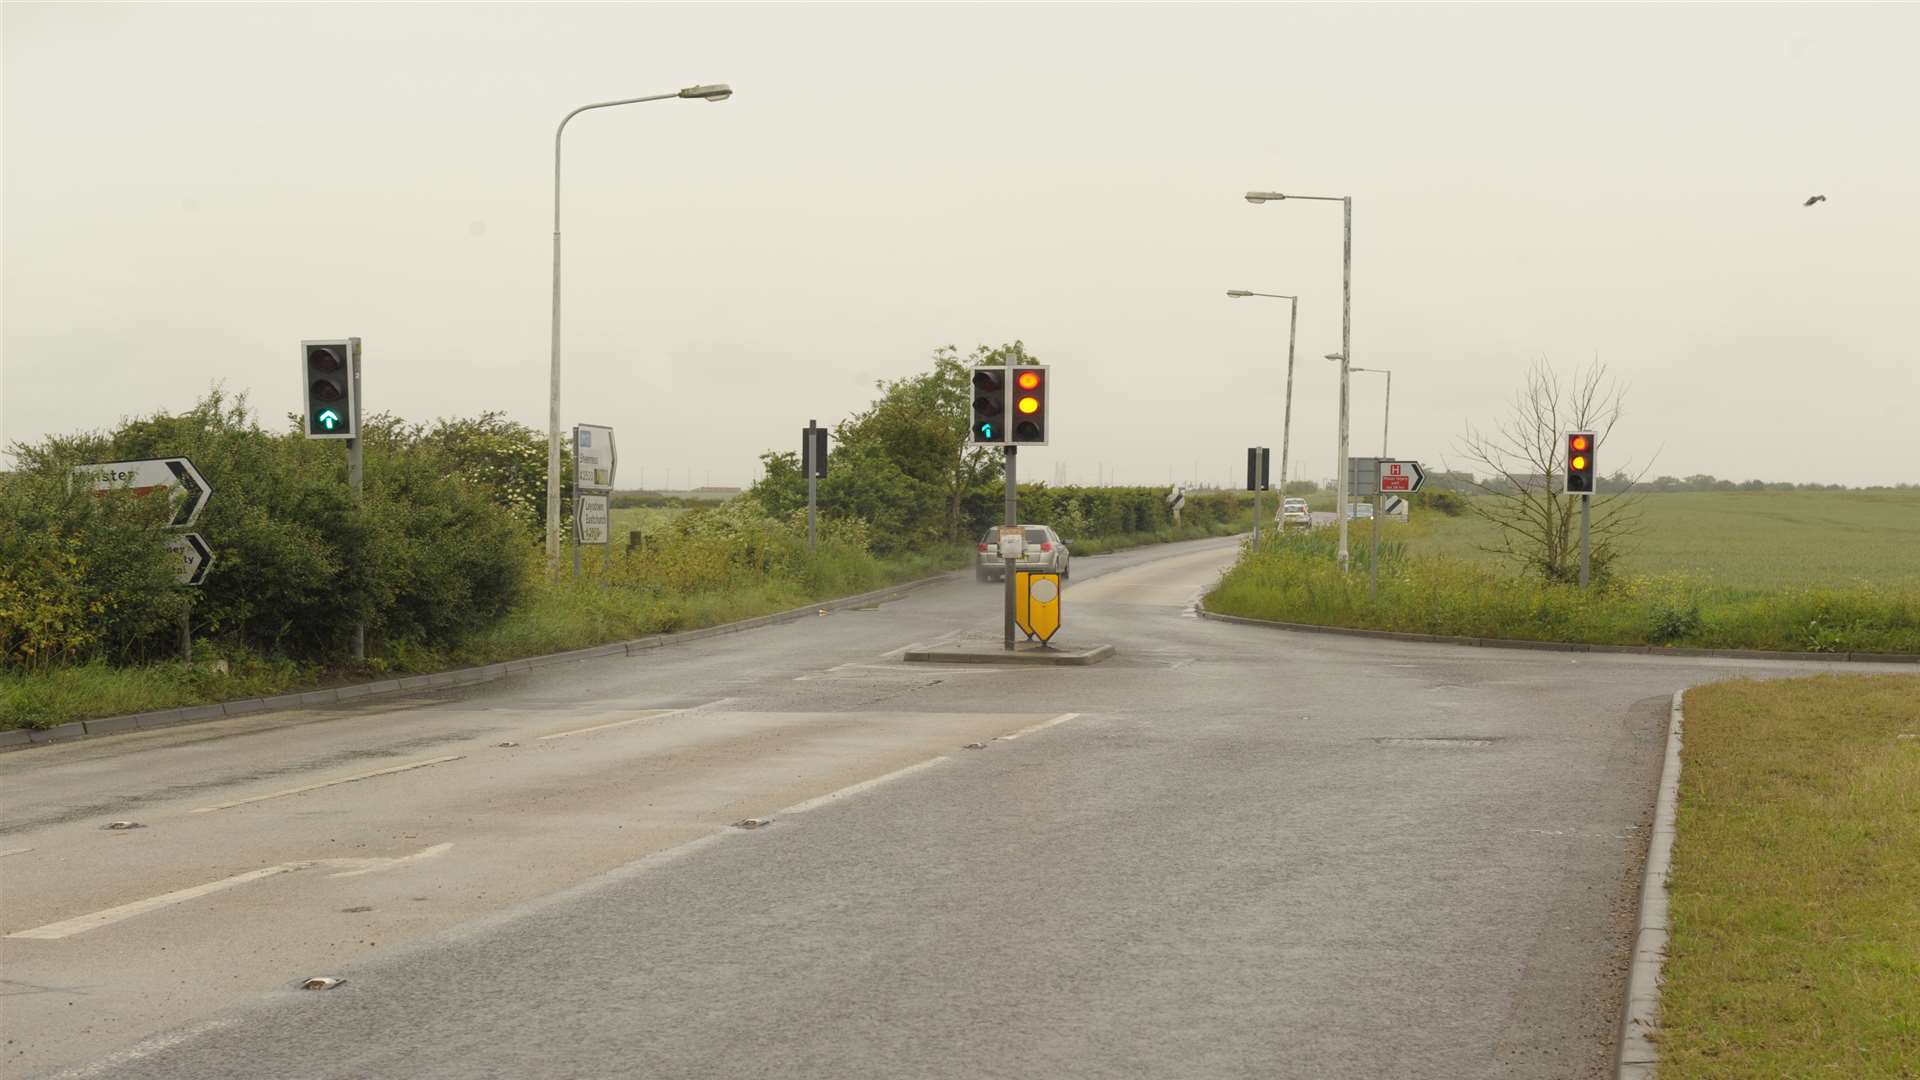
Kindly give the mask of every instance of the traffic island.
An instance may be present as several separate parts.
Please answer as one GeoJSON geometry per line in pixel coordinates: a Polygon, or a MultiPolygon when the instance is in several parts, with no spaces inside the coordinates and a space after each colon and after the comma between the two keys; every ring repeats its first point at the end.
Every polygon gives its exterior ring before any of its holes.
{"type": "Polygon", "coordinates": [[[1011,652],[1001,642],[976,642],[947,644],[904,652],[903,659],[908,662],[963,664],[1005,664],[1083,666],[1099,663],[1113,656],[1116,650],[1109,644],[1048,646],[1036,641],[1018,642],[1011,652]]]}

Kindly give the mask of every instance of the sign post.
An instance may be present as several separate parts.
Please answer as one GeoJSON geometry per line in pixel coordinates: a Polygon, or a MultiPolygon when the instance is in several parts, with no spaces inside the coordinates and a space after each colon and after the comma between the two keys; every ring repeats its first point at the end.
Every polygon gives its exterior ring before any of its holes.
{"type": "Polygon", "coordinates": [[[581,572],[581,547],[587,544],[606,545],[610,543],[610,518],[609,497],[614,487],[617,458],[613,428],[605,426],[582,424],[573,428],[575,542],[573,560],[574,575],[577,580],[581,572]]]}
{"type": "Polygon", "coordinates": [[[1372,522],[1371,561],[1369,588],[1369,600],[1377,598],[1379,543],[1381,519],[1385,512],[1384,497],[1387,493],[1410,494],[1419,490],[1424,483],[1424,471],[1417,461],[1376,458],[1377,485],[1374,489],[1375,508],[1372,522]]]}
{"type": "Polygon", "coordinates": [[[807,514],[809,551],[814,550],[817,542],[816,515],[817,493],[817,480],[826,475],[827,451],[827,431],[817,425],[816,421],[810,419],[808,426],[802,432],[803,437],[801,463],[807,479],[807,514]]]}

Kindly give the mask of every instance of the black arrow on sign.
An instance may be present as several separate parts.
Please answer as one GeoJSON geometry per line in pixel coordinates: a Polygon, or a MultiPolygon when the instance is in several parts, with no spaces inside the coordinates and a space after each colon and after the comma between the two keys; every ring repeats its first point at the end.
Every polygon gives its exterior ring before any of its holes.
{"type": "Polygon", "coordinates": [[[204,490],[193,478],[182,459],[167,459],[166,464],[186,494],[172,522],[170,527],[182,527],[193,520],[195,510],[205,494],[204,490]]]}
{"type": "Polygon", "coordinates": [[[184,584],[188,586],[199,586],[204,582],[213,559],[210,548],[198,533],[186,533],[182,538],[197,556],[198,562],[191,576],[184,584]]]}

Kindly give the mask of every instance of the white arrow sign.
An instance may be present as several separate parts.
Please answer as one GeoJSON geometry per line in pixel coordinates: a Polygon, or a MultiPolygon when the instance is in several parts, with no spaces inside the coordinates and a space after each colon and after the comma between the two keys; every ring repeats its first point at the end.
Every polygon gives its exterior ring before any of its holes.
{"type": "Polygon", "coordinates": [[[1386,459],[1381,459],[1379,463],[1379,492],[1384,493],[1411,493],[1419,490],[1424,480],[1424,472],[1418,462],[1386,459]]]}
{"type": "Polygon", "coordinates": [[[167,539],[167,548],[180,559],[180,565],[176,572],[176,580],[179,585],[196,586],[202,584],[213,561],[213,554],[203,538],[197,533],[187,533],[167,539]]]}
{"type": "Polygon", "coordinates": [[[73,477],[92,484],[96,493],[123,488],[141,497],[163,491],[175,511],[167,527],[184,528],[193,525],[213,491],[187,457],[101,463],[73,467],[73,477]]]}

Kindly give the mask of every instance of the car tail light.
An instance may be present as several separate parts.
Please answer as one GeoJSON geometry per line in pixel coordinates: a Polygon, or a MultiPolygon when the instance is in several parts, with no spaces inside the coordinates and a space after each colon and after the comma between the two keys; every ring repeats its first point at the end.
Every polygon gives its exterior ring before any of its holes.
{"type": "Polygon", "coordinates": [[[1041,552],[1049,552],[1052,550],[1052,546],[1051,542],[1043,542],[1039,545],[1041,552]]]}
{"type": "Polygon", "coordinates": [[[980,553],[984,553],[988,551],[988,546],[985,542],[978,545],[978,550],[980,553]]]}

